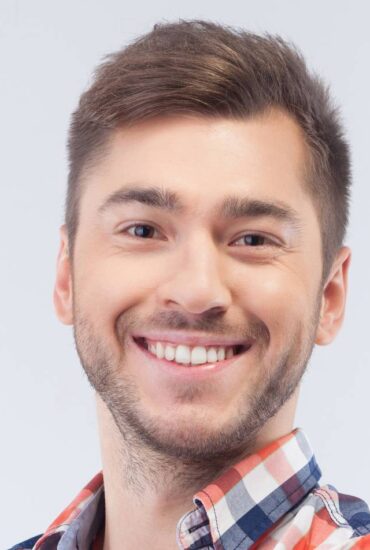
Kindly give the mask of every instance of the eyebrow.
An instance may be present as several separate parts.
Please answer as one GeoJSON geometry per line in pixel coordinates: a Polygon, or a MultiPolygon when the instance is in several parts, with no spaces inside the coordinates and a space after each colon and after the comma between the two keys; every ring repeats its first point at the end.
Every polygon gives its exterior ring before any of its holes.
{"type": "Polygon", "coordinates": [[[283,222],[289,225],[298,232],[302,229],[302,224],[298,212],[287,204],[281,201],[273,202],[262,200],[234,197],[227,197],[220,207],[219,215],[228,219],[249,218],[269,217],[283,222]]]}
{"type": "MultiPolygon", "coordinates": [[[[264,200],[231,196],[225,198],[221,204],[216,210],[216,215],[231,220],[242,218],[254,218],[267,217],[281,221],[291,226],[296,232],[300,232],[302,225],[299,215],[292,207],[281,201],[276,201],[272,202],[264,200]]],[[[104,213],[116,205],[127,204],[135,202],[171,212],[183,212],[185,208],[177,194],[160,187],[153,186],[143,187],[136,184],[123,187],[112,193],[102,204],[98,209],[99,216],[104,213]]]]}
{"type": "Polygon", "coordinates": [[[114,205],[118,205],[136,202],[153,207],[171,211],[179,211],[183,210],[180,200],[176,194],[162,188],[153,186],[149,187],[139,187],[135,186],[124,187],[111,194],[98,209],[98,213],[102,214],[113,207],[114,205]]]}

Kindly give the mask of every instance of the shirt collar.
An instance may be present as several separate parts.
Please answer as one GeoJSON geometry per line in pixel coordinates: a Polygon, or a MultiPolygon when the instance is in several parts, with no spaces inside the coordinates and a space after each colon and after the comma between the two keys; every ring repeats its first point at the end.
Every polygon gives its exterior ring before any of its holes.
{"type": "Polygon", "coordinates": [[[267,534],[278,521],[303,499],[317,484],[321,474],[307,438],[301,429],[297,429],[289,434],[278,439],[258,452],[242,460],[195,495],[193,501],[197,508],[183,517],[178,526],[177,538],[184,548],[195,550],[207,544],[226,550],[250,548],[256,540],[267,534]]]}
{"type": "MultiPolygon", "coordinates": [[[[268,533],[277,522],[303,499],[317,484],[321,474],[307,438],[300,428],[280,438],[256,453],[240,461],[196,494],[193,499],[195,509],[184,515],[180,520],[177,527],[177,540],[180,547],[189,550],[195,550],[208,546],[226,550],[250,548],[256,540],[268,533]]],[[[52,542],[55,549],[58,543],[58,550],[87,550],[104,520],[104,496],[103,473],[99,472],[83,489],[65,510],[55,519],[35,545],[33,550],[47,550],[52,542]]]]}
{"type": "Polygon", "coordinates": [[[99,472],[91,480],[78,494],[73,500],[57,517],[49,526],[42,537],[38,540],[32,550],[48,550],[58,547],[58,550],[88,550],[96,534],[104,521],[104,495],[103,472],[99,472]]]}

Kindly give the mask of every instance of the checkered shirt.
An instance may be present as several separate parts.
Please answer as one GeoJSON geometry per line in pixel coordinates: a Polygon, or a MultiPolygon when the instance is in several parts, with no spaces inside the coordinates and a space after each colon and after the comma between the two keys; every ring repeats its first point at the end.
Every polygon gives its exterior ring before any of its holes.
{"type": "MultiPolygon", "coordinates": [[[[296,429],[258,452],[242,460],[193,496],[194,508],[182,517],[177,524],[176,541],[181,550],[244,550],[248,549],[275,550],[329,550],[370,549],[370,512],[368,506],[358,498],[338,493],[332,485],[319,486],[321,474],[306,436],[301,429],[296,429]]],[[[104,524],[105,515],[103,473],[99,472],[82,490],[71,503],[52,523],[44,533],[15,546],[11,550],[94,550],[95,542],[104,524]]]]}

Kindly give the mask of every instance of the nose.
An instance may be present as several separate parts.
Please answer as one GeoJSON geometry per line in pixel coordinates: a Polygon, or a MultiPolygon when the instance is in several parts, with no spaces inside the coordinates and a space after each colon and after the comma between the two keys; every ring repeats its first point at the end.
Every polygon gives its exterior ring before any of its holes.
{"type": "Polygon", "coordinates": [[[178,246],[172,257],[169,272],[164,283],[157,289],[162,306],[172,309],[178,309],[191,314],[201,314],[210,310],[214,310],[218,312],[225,312],[231,304],[232,296],[226,280],[223,258],[213,240],[207,235],[203,235],[198,232],[193,238],[186,243],[178,246]]]}

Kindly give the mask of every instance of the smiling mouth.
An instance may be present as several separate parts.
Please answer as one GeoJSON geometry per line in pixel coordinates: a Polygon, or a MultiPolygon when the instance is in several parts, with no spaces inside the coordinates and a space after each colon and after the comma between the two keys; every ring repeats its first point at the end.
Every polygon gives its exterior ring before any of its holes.
{"type": "Polygon", "coordinates": [[[182,344],[177,345],[166,342],[154,341],[150,341],[143,337],[134,337],[134,340],[139,347],[158,359],[163,359],[172,363],[190,367],[200,365],[213,364],[228,360],[249,350],[252,344],[245,345],[223,346],[202,346],[198,345],[194,346],[190,346],[182,344]]]}

